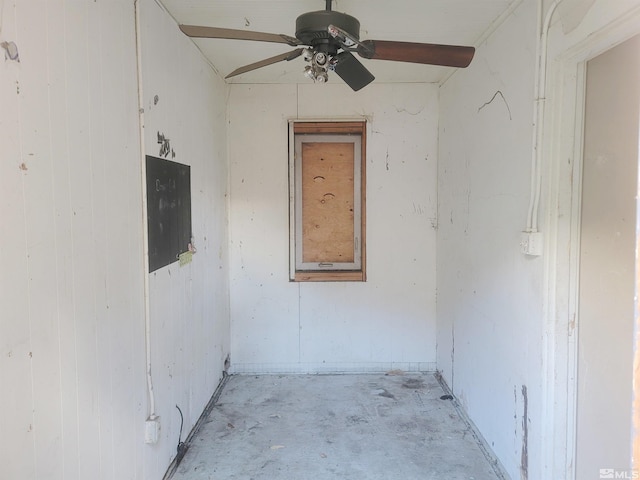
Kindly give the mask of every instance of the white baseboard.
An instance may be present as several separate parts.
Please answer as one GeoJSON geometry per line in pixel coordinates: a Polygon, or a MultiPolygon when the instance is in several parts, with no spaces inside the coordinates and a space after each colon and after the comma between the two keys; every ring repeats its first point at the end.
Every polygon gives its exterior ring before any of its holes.
{"type": "Polygon", "coordinates": [[[436,371],[436,362],[374,362],[352,363],[326,363],[233,363],[230,370],[230,374],[360,374],[365,373],[374,374],[378,373],[381,374],[396,370],[408,373],[432,373],[436,371]]]}

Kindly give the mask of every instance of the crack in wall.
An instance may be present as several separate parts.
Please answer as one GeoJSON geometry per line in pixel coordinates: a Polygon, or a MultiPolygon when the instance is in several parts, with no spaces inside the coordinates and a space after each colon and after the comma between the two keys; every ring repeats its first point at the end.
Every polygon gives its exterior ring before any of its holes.
{"type": "Polygon", "coordinates": [[[507,109],[509,116],[509,120],[512,120],[512,116],[510,108],[507,101],[503,94],[500,90],[497,90],[491,99],[478,108],[478,113],[484,108],[489,105],[499,96],[501,97],[507,109]]]}

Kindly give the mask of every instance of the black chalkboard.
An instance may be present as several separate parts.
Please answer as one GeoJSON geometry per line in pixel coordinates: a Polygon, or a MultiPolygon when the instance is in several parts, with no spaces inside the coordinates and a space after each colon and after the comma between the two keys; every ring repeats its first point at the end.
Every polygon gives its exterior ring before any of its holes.
{"type": "Polygon", "coordinates": [[[149,273],[177,261],[180,254],[188,251],[192,236],[191,207],[190,166],[151,156],[146,156],[147,211],[148,227],[149,273]]]}

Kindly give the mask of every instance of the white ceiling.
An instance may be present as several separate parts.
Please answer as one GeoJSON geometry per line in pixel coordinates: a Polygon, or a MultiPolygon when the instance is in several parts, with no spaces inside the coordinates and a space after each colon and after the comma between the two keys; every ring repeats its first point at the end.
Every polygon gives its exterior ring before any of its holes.
{"type": "MultiPolygon", "coordinates": [[[[418,42],[473,46],[514,0],[334,0],[332,9],[355,16],[361,23],[360,39],[418,42]]],[[[178,23],[266,32],[295,36],[295,20],[301,13],[325,9],[325,0],[159,0],[178,23]]],[[[241,40],[193,39],[202,52],[223,76],[242,66],[292,50],[288,45],[241,40]]],[[[451,68],[376,60],[360,59],[375,76],[377,82],[439,82],[451,73],[451,68]]],[[[301,75],[306,62],[300,57],[289,62],[281,62],[229,79],[229,83],[304,83],[312,81],[301,75]]],[[[333,74],[330,81],[342,81],[333,74]]]]}

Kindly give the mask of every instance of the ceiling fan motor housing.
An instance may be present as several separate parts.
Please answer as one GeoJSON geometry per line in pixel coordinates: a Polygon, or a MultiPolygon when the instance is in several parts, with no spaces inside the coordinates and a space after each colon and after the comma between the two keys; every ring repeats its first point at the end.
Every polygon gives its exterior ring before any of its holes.
{"type": "Polygon", "coordinates": [[[352,36],[359,40],[360,23],[355,17],[335,11],[323,10],[303,14],[298,17],[296,21],[296,31],[295,36],[305,45],[309,45],[317,48],[321,50],[326,49],[328,53],[335,55],[340,45],[328,32],[329,25],[333,25],[347,32],[352,36]]]}

